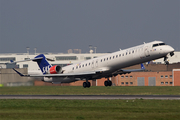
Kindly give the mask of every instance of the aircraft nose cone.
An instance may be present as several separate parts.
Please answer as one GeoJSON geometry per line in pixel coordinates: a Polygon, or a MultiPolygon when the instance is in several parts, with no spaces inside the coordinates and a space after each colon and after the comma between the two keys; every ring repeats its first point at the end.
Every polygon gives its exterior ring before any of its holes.
{"type": "Polygon", "coordinates": [[[174,48],[170,47],[169,50],[170,52],[174,52],[174,48]]]}
{"type": "Polygon", "coordinates": [[[174,48],[170,47],[172,46],[167,46],[167,47],[165,51],[166,53],[170,53],[174,52],[174,48]]]}

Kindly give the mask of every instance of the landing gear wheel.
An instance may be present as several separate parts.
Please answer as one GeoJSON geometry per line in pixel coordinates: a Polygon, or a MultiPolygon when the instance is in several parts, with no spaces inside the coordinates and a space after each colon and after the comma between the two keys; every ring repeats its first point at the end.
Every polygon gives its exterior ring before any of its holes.
{"type": "Polygon", "coordinates": [[[85,82],[83,82],[83,87],[86,88],[87,87],[87,83],[85,82]]]}
{"type": "Polygon", "coordinates": [[[83,82],[83,86],[84,88],[88,87],[88,89],[91,85],[90,82],[83,82]]]}
{"type": "Polygon", "coordinates": [[[169,65],[169,62],[167,61],[164,62],[166,63],[164,64],[169,65]]]}
{"type": "Polygon", "coordinates": [[[104,82],[104,84],[107,88],[107,86],[111,86],[112,85],[112,81],[108,80],[104,82]]]}
{"type": "Polygon", "coordinates": [[[112,86],[112,81],[109,81],[109,86],[112,86]]]}
{"type": "Polygon", "coordinates": [[[90,82],[88,82],[87,85],[88,89],[91,85],[90,82]]]}
{"type": "Polygon", "coordinates": [[[108,81],[105,81],[104,84],[107,88],[108,85],[108,81]]]}

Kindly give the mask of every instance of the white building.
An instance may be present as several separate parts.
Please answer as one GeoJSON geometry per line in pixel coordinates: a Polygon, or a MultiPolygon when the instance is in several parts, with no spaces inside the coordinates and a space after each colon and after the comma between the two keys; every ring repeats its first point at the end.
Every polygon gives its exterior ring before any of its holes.
{"type": "MultiPolygon", "coordinates": [[[[51,59],[55,61],[49,61],[50,64],[55,65],[55,64],[58,65],[62,66],[62,67],[73,63],[77,63],[82,61],[90,59],[107,54],[108,53],[95,53],[89,54],[91,53],[79,54],[72,53],[68,54],[69,53],[65,54],[61,53],[55,54],[51,53],[48,53],[44,54],[46,57],[51,59]]],[[[17,54],[0,54],[0,68],[12,68],[12,64],[6,64],[11,62],[10,61],[10,60],[17,61],[22,61],[24,60],[33,58],[39,54],[34,55],[36,54],[19,53],[17,54]]],[[[30,70],[38,70],[39,68],[36,62],[30,61],[26,62],[21,62],[17,63],[15,67],[18,68],[28,68],[28,72],[30,70]]]]}
{"type": "MultiPolygon", "coordinates": [[[[55,65],[55,64],[58,65],[62,66],[62,67],[73,63],[77,63],[82,61],[90,59],[107,54],[109,53],[84,53],[80,54],[70,53],[65,54],[61,53],[54,54],[52,53],[47,53],[43,55],[47,56],[46,57],[55,60],[52,62],[53,61],[49,61],[50,64],[55,65]]],[[[0,68],[12,68],[13,65],[11,64],[4,64],[6,63],[10,63],[10,60],[16,61],[20,61],[33,58],[39,54],[32,54],[24,53],[12,54],[8,53],[10,54],[0,54],[0,68]]],[[[28,68],[28,71],[35,70],[39,70],[39,68],[36,62],[30,61],[26,62],[21,62],[17,63],[15,67],[18,68],[28,68]]],[[[180,62],[180,52],[173,52],[175,53],[173,57],[171,57],[169,56],[168,60],[170,64],[172,63],[176,63],[180,62]]],[[[155,60],[152,62],[160,64],[164,64],[164,60],[163,58],[161,59],[155,60]]]]}

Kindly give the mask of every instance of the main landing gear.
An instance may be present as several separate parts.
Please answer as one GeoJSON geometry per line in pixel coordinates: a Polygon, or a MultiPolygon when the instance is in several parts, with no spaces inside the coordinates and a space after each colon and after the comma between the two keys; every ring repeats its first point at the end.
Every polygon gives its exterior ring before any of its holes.
{"type": "Polygon", "coordinates": [[[86,81],[87,82],[83,82],[83,86],[84,88],[88,87],[88,89],[91,85],[90,82],[86,81]]]}
{"type": "MultiPolygon", "coordinates": [[[[112,81],[109,80],[109,77],[104,83],[104,84],[107,88],[107,86],[112,86],[112,81]]],[[[86,88],[87,87],[88,89],[91,85],[90,81],[89,83],[88,80],[85,81],[87,82],[83,82],[83,87],[86,88]]]]}
{"type": "Polygon", "coordinates": [[[107,88],[107,86],[112,86],[112,81],[109,80],[109,77],[108,80],[104,82],[104,84],[107,88]]]}

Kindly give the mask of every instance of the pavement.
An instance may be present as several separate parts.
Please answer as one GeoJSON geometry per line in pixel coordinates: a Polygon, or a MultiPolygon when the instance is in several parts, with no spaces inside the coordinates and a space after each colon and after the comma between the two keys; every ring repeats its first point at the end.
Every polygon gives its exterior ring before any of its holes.
{"type": "Polygon", "coordinates": [[[107,99],[112,99],[110,100],[117,99],[150,99],[167,100],[180,100],[180,95],[0,95],[0,99],[62,99],[79,100],[90,100],[107,99]]]}

